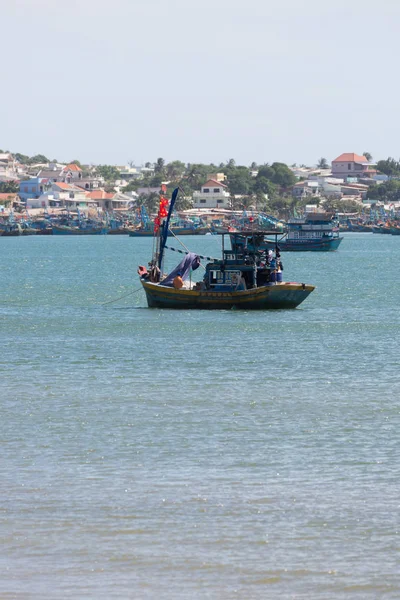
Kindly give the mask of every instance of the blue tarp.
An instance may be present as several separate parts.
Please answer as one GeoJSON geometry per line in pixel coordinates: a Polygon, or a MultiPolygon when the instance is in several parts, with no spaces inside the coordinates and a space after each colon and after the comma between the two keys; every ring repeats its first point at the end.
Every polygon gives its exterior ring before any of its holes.
{"type": "Polygon", "coordinates": [[[189,275],[191,269],[196,270],[200,265],[200,259],[198,255],[192,252],[189,252],[167,277],[162,282],[161,280],[160,285],[172,287],[174,278],[180,273],[183,280],[187,279],[189,275]]]}

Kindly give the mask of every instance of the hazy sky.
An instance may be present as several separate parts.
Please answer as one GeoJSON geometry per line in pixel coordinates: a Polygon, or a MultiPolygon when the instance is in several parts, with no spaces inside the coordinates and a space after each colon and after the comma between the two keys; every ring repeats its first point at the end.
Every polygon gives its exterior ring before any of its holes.
{"type": "Polygon", "coordinates": [[[188,162],[219,162],[234,158],[238,164],[278,161],[314,164],[322,155],[330,161],[342,152],[370,152],[375,159],[400,156],[399,89],[400,2],[396,0],[340,0],[325,2],[314,0],[199,0],[68,0],[2,0],[0,12],[1,37],[0,148],[31,155],[39,152],[62,161],[78,159],[84,162],[123,164],[132,159],[137,164],[163,157],[168,161],[178,159],[188,162]]]}

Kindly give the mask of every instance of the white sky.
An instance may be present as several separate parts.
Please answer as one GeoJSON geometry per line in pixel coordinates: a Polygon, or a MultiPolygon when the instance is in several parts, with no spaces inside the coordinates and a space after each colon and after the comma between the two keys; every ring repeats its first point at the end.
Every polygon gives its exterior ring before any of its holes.
{"type": "Polygon", "coordinates": [[[2,50],[0,104],[0,148],[31,155],[39,152],[59,160],[79,159],[84,162],[123,164],[132,159],[137,164],[162,158],[187,162],[219,162],[234,158],[238,164],[278,161],[314,164],[322,155],[330,161],[343,152],[370,152],[375,159],[400,156],[399,89],[400,2],[396,0],[340,0],[325,2],[314,0],[126,0],[11,0],[1,0],[0,25],[2,50]]]}

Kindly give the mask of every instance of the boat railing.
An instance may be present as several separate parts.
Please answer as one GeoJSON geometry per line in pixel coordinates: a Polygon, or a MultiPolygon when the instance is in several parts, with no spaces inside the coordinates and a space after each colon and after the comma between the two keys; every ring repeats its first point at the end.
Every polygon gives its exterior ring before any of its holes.
{"type": "Polygon", "coordinates": [[[299,224],[292,224],[296,226],[292,227],[289,227],[289,231],[294,230],[302,230],[323,231],[327,231],[332,230],[335,226],[335,224],[331,223],[318,224],[310,223],[303,223],[299,224]]]}

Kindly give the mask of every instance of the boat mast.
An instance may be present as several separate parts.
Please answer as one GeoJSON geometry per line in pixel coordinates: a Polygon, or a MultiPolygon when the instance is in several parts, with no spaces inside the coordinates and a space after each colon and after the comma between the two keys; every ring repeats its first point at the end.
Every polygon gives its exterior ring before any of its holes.
{"type": "Polygon", "coordinates": [[[170,204],[167,217],[163,222],[160,228],[159,246],[158,257],[158,266],[161,272],[162,271],[162,267],[164,251],[167,240],[169,225],[171,217],[178,194],[179,188],[175,188],[173,192],[171,197],[170,204]]]}

